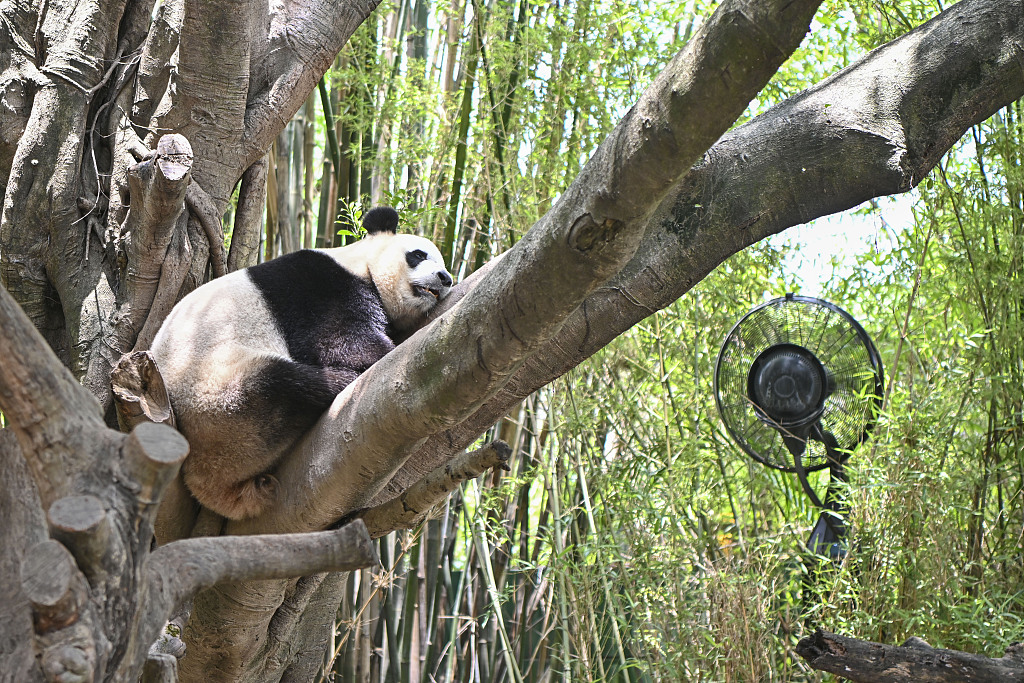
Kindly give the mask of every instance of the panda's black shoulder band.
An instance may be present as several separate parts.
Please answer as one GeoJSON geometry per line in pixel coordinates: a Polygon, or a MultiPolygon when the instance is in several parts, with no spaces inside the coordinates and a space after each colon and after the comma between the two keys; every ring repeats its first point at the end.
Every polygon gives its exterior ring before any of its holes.
{"type": "Polygon", "coordinates": [[[398,214],[393,208],[385,206],[381,206],[372,209],[364,214],[362,224],[368,234],[374,234],[382,232],[396,233],[399,220],[398,214]]]}

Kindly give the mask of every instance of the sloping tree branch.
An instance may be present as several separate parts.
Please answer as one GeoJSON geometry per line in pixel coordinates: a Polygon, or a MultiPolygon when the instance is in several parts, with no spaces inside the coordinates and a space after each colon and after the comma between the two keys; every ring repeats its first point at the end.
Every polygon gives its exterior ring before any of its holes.
{"type": "Polygon", "coordinates": [[[199,590],[224,582],[288,578],[298,575],[306,575],[329,571],[350,571],[368,566],[376,560],[365,525],[360,519],[337,530],[296,534],[282,534],[259,536],[231,536],[180,540],[157,548],[148,559],[150,573],[170,589],[167,596],[173,608],[199,590]],[[285,555],[293,557],[287,565],[282,565],[279,558],[285,555]]]}
{"type": "MultiPolygon", "coordinates": [[[[678,299],[729,256],[768,236],[819,217],[848,209],[874,197],[905,192],[919,183],[951,146],[972,126],[1024,95],[1024,1],[963,0],[918,28],[867,55],[858,62],[723,136],[664,200],[647,223],[645,238],[633,258],[613,279],[587,297],[554,338],[537,351],[494,397],[461,423],[432,437],[414,452],[391,482],[370,504],[381,504],[464,448],[524,397],[570,370],[634,324],[678,299]]],[[[486,269],[454,289],[451,302],[491,276],[486,269]]]]}

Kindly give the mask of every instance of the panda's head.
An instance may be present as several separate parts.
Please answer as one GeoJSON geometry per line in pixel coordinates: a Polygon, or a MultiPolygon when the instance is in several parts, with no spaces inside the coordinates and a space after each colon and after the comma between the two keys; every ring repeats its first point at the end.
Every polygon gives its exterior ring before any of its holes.
{"type": "Polygon", "coordinates": [[[453,280],[445,266],[439,249],[429,240],[415,235],[397,234],[398,213],[390,207],[377,207],[364,214],[363,224],[368,236],[351,245],[333,250],[333,256],[351,272],[372,282],[377,289],[392,327],[398,332],[409,333],[423,325],[429,312],[450,292],[453,280]]]}

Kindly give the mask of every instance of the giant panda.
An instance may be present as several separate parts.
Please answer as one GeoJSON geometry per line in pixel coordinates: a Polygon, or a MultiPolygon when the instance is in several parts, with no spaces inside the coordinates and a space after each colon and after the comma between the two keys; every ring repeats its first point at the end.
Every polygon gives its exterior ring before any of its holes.
{"type": "Polygon", "coordinates": [[[178,427],[192,447],[182,467],[184,483],[202,505],[231,520],[259,515],[273,501],[276,481],[270,473],[287,450],[314,424],[342,389],[424,323],[429,312],[448,294],[453,281],[436,246],[426,238],[396,233],[399,215],[389,207],[378,207],[366,213],[362,224],[368,236],[345,247],[298,251],[218,278],[192,291],[173,308],[155,338],[150,352],[167,386],[178,427]]]}

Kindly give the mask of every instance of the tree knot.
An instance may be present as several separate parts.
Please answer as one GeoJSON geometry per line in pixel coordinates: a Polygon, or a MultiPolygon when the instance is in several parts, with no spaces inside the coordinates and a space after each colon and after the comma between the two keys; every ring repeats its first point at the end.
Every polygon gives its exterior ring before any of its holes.
{"type": "Polygon", "coordinates": [[[621,231],[623,223],[620,219],[606,218],[600,222],[596,221],[592,215],[588,213],[578,217],[569,230],[568,241],[570,247],[583,252],[588,252],[596,248],[600,248],[614,239],[617,233],[621,231]]]}

